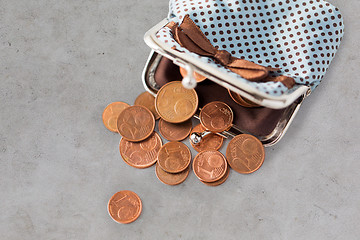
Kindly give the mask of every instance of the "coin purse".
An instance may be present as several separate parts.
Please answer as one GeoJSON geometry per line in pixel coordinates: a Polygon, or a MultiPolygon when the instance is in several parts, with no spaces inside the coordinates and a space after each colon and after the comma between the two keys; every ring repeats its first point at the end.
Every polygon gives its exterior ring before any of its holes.
{"type": "Polygon", "coordinates": [[[321,82],[340,44],[343,34],[343,19],[337,8],[323,0],[255,0],[170,0],[168,17],[149,30],[144,37],[145,42],[152,50],[143,72],[143,82],[146,90],[155,95],[161,86],[171,81],[182,80],[185,87],[190,88],[195,87],[199,97],[199,108],[212,101],[223,101],[231,107],[234,113],[233,127],[221,134],[228,136],[234,136],[241,133],[255,134],[265,146],[270,146],[278,142],[285,133],[304,100],[321,82]],[[238,105],[229,95],[228,89],[232,91],[261,106],[261,107],[248,108],[238,105]],[[204,82],[198,83],[192,78],[194,71],[208,78],[204,82]],[[260,72],[256,68],[268,71],[263,78],[252,77],[260,72]],[[235,62],[241,63],[240,74],[232,68],[235,62]],[[179,66],[187,70],[187,77],[183,78],[180,73],[179,66]],[[210,49],[214,54],[203,53],[205,49],[210,49]],[[228,59],[237,59],[230,64],[228,59]]]}

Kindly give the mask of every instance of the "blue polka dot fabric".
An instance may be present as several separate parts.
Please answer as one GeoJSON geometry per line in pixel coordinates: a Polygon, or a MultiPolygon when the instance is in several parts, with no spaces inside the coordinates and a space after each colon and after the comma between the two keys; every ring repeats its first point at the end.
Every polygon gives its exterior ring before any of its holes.
{"type": "Polygon", "coordinates": [[[340,44],[343,34],[343,19],[338,9],[326,1],[320,0],[204,0],[170,0],[169,20],[181,24],[183,17],[188,14],[213,45],[219,49],[229,51],[233,56],[251,61],[264,66],[269,66],[281,69],[271,75],[283,75],[295,78],[296,85],[291,89],[279,82],[251,82],[234,73],[207,57],[202,57],[183,48],[175,41],[169,28],[165,27],[158,31],[157,38],[170,46],[187,53],[227,73],[264,93],[275,96],[291,93],[297,86],[304,85],[310,86],[312,90],[321,82],[340,44]]]}

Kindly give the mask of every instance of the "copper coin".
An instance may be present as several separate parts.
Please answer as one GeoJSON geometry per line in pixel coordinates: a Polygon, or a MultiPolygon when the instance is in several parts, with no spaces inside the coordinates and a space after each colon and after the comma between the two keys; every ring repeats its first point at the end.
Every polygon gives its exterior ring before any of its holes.
{"type": "Polygon", "coordinates": [[[165,171],[169,173],[178,173],[186,169],[189,165],[191,161],[191,153],[188,147],[184,144],[180,142],[169,142],[162,146],[163,147],[159,150],[158,157],[158,162],[160,167],[165,171]]]}
{"type": "Polygon", "coordinates": [[[136,168],[146,168],[151,166],[156,163],[157,159],[157,155],[159,151],[162,146],[162,142],[160,137],[158,133],[153,132],[153,134],[145,140],[140,142],[132,142],[128,141],[123,138],[120,141],[119,147],[120,153],[124,161],[129,165],[136,168]]]}
{"type": "Polygon", "coordinates": [[[180,141],[184,139],[190,134],[192,127],[192,123],[191,119],[188,120],[182,123],[176,123],[178,124],[173,123],[169,123],[162,119],[161,120],[160,118],[158,127],[161,134],[164,138],[170,141],[180,141]]]}
{"type": "Polygon", "coordinates": [[[199,118],[202,125],[208,130],[212,132],[221,132],[226,130],[230,128],[232,124],[233,118],[233,113],[231,108],[226,104],[222,102],[216,101],[215,102],[211,102],[207,104],[201,109],[199,118]]]}
{"type": "Polygon", "coordinates": [[[229,143],[226,152],[226,156],[229,164],[231,168],[240,173],[247,174],[251,173],[259,169],[263,163],[265,157],[265,153],[264,148],[260,140],[253,136],[248,134],[240,134],[233,138],[229,143]]]}
{"type": "Polygon", "coordinates": [[[127,108],[122,111],[118,118],[117,123],[117,127],[118,131],[123,138],[129,141],[136,142],[141,141],[145,139],[151,135],[154,129],[155,125],[155,120],[153,115],[146,107],[140,106],[135,105],[127,108]]]}
{"type": "Polygon", "coordinates": [[[179,173],[169,173],[162,170],[158,163],[157,163],[155,167],[156,173],[157,178],[162,182],[165,184],[170,185],[177,185],[185,181],[185,180],[188,176],[190,171],[190,166],[189,166],[183,171],[179,173]]]}
{"type": "Polygon", "coordinates": [[[148,92],[142,92],[136,99],[134,105],[140,105],[145,107],[150,110],[153,114],[156,120],[160,118],[160,117],[156,111],[155,106],[155,97],[148,92]]]}
{"type": "Polygon", "coordinates": [[[178,123],[183,122],[189,119],[194,115],[198,108],[198,97],[196,91],[193,89],[185,89],[180,81],[172,81],[163,86],[158,92],[155,101],[155,106],[157,111],[161,118],[168,122],[173,123],[178,123]]]}
{"type": "Polygon", "coordinates": [[[208,182],[200,181],[206,185],[211,186],[218,186],[222,184],[228,179],[230,171],[230,168],[228,167],[224,176],[220,179],[214,182],[208,182]]]}
{"type": "Polygon", "coordinates": [[[229,94],[232,99],[238,104],[244,107],[259,107],[261,106],[257,104],[252,102],[249,100],[243,97],[239,94],[231,91],[228,89],[229,94]]]}
{"type": "Polygon", "coordinates": [[[106,128],[111,131],[114,132],[118,132],[117,127],[117,121],[118,117],[122,111],[126,108],[130,106],[129,104],[122,102],[114,102],[110,104],[105,108],[105,109],[102,116],[103,122],[106,128]]]}
{"type": "MultiPolygon", "coordinates": [[[[212,133],[210,133],[202,138],[200,143],[198,145],[194,145],[190,140],[190,143],[195,150],[199,152],[206,150],[219,150],[221,147],[223,143],[224,138],[219,135],[212,133]]],[[[196,125],[191,132],[191,134],[194,132],[202,133],[203,132],[206,130],[201,124],[196,125]]]]}
{"type": "MultiPolygon", "coordinates": [[[[194,71],[193,76],[197,82],[201,82],[207,79],[206,78],[206,77],[196,72],[195,73],[194,71]]],[[[183,78],[187,76],[187,72],[184,68],[180,67],[180,74],[181,74],[183,78]]]]}
{"type": "Polygon", "coordinates": [[[209,151],[203,151],[198,154],[197,155],[194,159],[193,162],[193,170],[195,174],[201,181],[208,182],[214,182],[220,179],[225,175],[227,168],[228,168],[226,159],[220,152],[211,150],[207,150],[209,151]]]}
{"type": "Polygon", "coordinates": [[[127,190],[123,190],[114,194],[110,199],[108,203],[108,210],[109,214],[115,222],[126,224],[134,221],[140,216],[142,209],[142,204],[141,200],[137,194],[131,191],[127,190]]]}

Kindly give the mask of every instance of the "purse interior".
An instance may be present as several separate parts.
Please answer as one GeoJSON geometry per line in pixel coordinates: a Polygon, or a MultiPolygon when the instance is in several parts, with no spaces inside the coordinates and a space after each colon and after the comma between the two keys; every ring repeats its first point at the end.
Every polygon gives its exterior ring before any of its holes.
{"type": "MultiPolygon", "coordinates": [[[[228,130],[222,133],[226,136],[235,136],[242,133],[248,133],[258,137],[265,147],[274,145],[280,140],[285,133],[300,107],[306,95],[300,97],[286,108],[280,109],[273,109],[265,107],[246,108],[236,103],[230,96],[227,89],[214,82],[207,79],[197,85],[195,89],[199,98],[199,109],[208,103],[214,101],[221,101],[229,105],[233,111],[234,115],[233,126],[228,130]]],[[[158,90],[167,83],[173,81],[181,81],[183,77],[181,76],[179,68],[173,61],[155,52],[152,52],[144,69],[143,74],[143,82],[146,89],[156,96],[158,90]]],[[[199,110],[193,117],[198,118],[199,110]]]]}
{"type": "MultiPolygon", "coordinates": [[[[262,107],[246,108],[236,103],[230,96],[227,89],[209,80],[205,80],[197,85],[195,89],[199,98],[199,108],[201,108],[208,103],[214,101],[221,101],[229,105],[233,111],[234,115],[234,119],[233,124],[237,126],[241,130],[257,136],[265,136],[271,134],[274,130],[288,108],[280,109],[273,109],[262,107]]],[[[154,77],[156,84],[160,87],[171,81],[181,81],[182,77],[179,70],[179,67],[170,60],[168,58],[162,57],[156,70],[154,77]]]]}

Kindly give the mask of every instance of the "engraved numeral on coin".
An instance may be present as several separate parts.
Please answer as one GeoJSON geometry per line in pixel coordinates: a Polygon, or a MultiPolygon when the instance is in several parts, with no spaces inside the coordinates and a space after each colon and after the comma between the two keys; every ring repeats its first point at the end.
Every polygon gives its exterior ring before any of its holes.
{"type": "Polygon", "coordinates": [[[114,205],[117,207],[119,207],[118,203],[122,201],[123,200],[125,200],[128,196],[126,193],[124,196],[115,201],[113,201],[114,205]]]}
{"type": "Polygon", "coordinates": [[[131,197],[126,194],[124,196],[115,201],[114,202],[116,206],[120,206],[117,204],[120,203],[122,201],[127,201],[133,205],[134,206],[138,205],[137,204],[136,200],[131,198],[131,197]]]}
{"type": "Polygon", "coordinates": [[[199,165],[198,168],[198,172],[200,173],[201,172],[209,175],[211,178],[214,177],[214,171],[212,170],[213,171],[209,171],[200,167],[199,165]]]}

